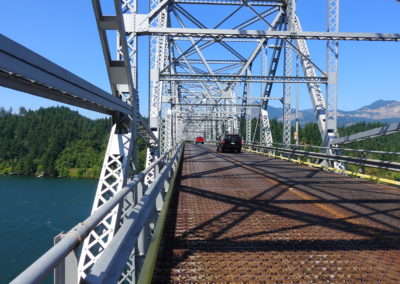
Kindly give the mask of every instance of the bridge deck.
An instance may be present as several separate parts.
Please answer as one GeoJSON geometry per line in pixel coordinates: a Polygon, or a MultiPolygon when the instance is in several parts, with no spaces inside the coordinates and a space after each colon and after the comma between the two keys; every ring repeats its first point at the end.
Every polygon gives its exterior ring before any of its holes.
{"type": "Polygon", "coordinates": [[[215,153],[215,146],[186,145],[181,184],[174,194],[163,238],[161,250],[153,280],[158,283],[172,282],[179,283],[216,281],[273,282],[335,282],[356,281],[396,283],[400,280],[400,189],[325,172],[320,170],[298,165],[285,161],[248,153],[215,153]]]}

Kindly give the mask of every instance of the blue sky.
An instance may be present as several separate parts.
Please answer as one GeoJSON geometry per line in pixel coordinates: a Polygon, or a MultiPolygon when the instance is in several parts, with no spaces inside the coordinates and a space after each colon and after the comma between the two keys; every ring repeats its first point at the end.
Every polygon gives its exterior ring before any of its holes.
{"type": "MultiPolygon", "coordinates": [[[[71,0],[67,1],[39,0],[3,1],[0,5],[0,33],[18,42],[105,90],[110,90],[91,2],[87,0],[71,0]]],[[[340,42],[339,95],[338,103],[339,109],[352,110],[371,103],[379,99],[392,100],[400,100],[400,91],[398,85],[400,74],[400,43],[382,42],[340,42]]],[[[341,10],[340,31],[351,32],[377,32],[400,33],[400,4],[394,0],[341,0],[341,10]]],[[[297,0],[298,12],[305,31],[324,31],[326,26],[326,0],[297,0]]],[[[0,106],[16,110],[21,106],[33,109],[55,105],[55,102],[0,87],[0,106]]],[[[147,106],[148,94],[146,62],[147,54],[146,38],[139,43],[142,52],[139,68],[139,89],[141,109],[142,114],[147,115],[147,106]]],[[[313,59],[321,66],[325,66],[325,42],[314,41],[309,43],[313,59]]],[[[301,88],[300,108],[309,108],[311,105],[305,88],[301,88]]],[[[102,115],[84,110],[79,111],[90,118],[102,117],[102,115]]]]}

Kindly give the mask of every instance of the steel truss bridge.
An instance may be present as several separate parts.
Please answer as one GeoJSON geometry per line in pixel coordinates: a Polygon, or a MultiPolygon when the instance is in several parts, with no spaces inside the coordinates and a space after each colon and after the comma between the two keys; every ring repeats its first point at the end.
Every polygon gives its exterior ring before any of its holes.
{"type": "MultiPolygon", "coordinates": [[[[230,156],[224,157],[210,152],[210,146],[187,145],[185,151],[183,141],[201,135],[211,142],[224,133],[244,133],[245,147],[272,157],[246,153],[241,155],[257,162],[270,161],[283,169],[292,169],[293,165],[286,161],[276,162],[276,156],[290,161],[313,160],[314,165],[327,167],[334,171],[346,172],[347,163],[399,171],[399,163],[348,156],[340,146],[350,142],[366,139],[400,131],[400,124],[395,124],[345,137],[338,137],[337,126],[338,62],[340,41],[400,41],[400,34],[386,33],[352,33],[339,31],[339,0],[327,0],[328,15],[326,32],[304,31],[296,10],[297,1],[291,0],[266,1],[262,0],[109,0],[114,12],[105,15],[101,0],[92,0],[112,94],[102,90],[5,36],[0,35],[0,85],[67,104],[110,115],[113,123],[91,215],[68,232],[57,237],[57,244],[15,279],[13,283],[38,283],[55,268],[55,283],[131,283],[151,281],[169,204],[174,200],[172,189],[178,186],[179,177],[192,179],[196,177],[213,178],[213,163],[196,173],[195,161],[201,156],[207,161],[219,163],[233,163],[227,170],[238,167],[264,178],[261,184],[253,184],[255,190],[276,183],[287,191],[312,203],[316,192],[303,193],[294,187],[302,183],[299,177],[282,176],[275,170],[256,167],[248,161],[230,156]],[[314,151],[293,146],[291,139],[292,116],[292,96],[298,84],[306,84],[323,144],[315,147],[314,151]],[[138,47],[138,41],[149,39],[149,116],[146,120],[139,112],[139,103],[144,97],[138,93],[138,58],[142,52],[138,47]],[[279,100],[283,106],[283,141],[274,141],[271,133],[268,106],[270,100],[279,100]],[[326,41],[326,71],[313,59],[308,46],[309,40],[326,41]],[[137,171],[137,139],[143,139],[148,145],[146,167],[142,173],[137,171]],[[272,89],[277,84],[283,84],[283,96],[271,97],[272,89]],[[255,131],[260,134],[256,142],[250,120],[255,117],[259,118],[255,131]],[[213,9],[214,25],[204,20],[204,14],[213,9]],[[147,14],[139,13],[138,3],[149,6],[147,14]],[[110,38],[110,32],[117,34],[117,50],[112,50],[114,36],[110,38]],[[183,155],[187,167],[182,170],[183,155]]],[[[268,201],[256,198],[234,197],[219,192],[190,189],[197,183],[183,182],[180,188],[184,197],[184,193],[215,199],[235,207],[244,206],[243,212],[255,210],[267,214],[277,214],[278,207],[261,207],[268,201]]],[[[397,221],[380,222],[391,229],[370,227],[358,220],[345,221],[347,215],[341,212],[333,214],[338,218],[332,226],[347,234],[352,234],[349,224],[363,237],[379,234],[398,243],[399,215],[398,210],[389,216],[397,221]]],[[[329,217],[304,213],[300,219],[298,209],[281,209],[282,216],[313,224],[330,221],[329,217]]],[[[186,278],[182,276],[188,268],[183,268],[168,279],[163,277],[159,266],[157,275],[166,282],[241,280],[236,278],[186,278]]],[[[328,179],[347,179],[342,184],[354,183],[354,178],[318,173],[328,179]]],[[[212,240],[198,238],[187,246],[205,246],[212,240]]],[[[221,186],[244,192],[246,187],[236,188],[237,184],[229,183],[221,186]]],[[[393,260],[399,265],[399,247],[391,243],[395,251],[393,260]]],[[[315,171],[301,166],[307,178],[316,175],[315,171]]],[[[391,269],[394,282],[400,280],[400,271],[391,269]]],[[[183,213],[205,205],[190,203],[183,213]]],[[[213,239],[213,245],[233,246],[234,242],[224,243],[213,239]]],[[[242,173],[232,171],[230,176],[219,177],[226,180],[242,173]]],[[[210,235],[218,225],[210,221],[210,235]]],[[[330,213],[333,211],[322,203],[319,207],[330,213]]],[[[280,204],[277,195],[268,199],[280,204]]],[[[364,241],[354,241],[355,245],[365,246],[364,241]]],[[[162,257],[167,257],[164,252],[157,265],[163,266],[162,257]]],[[[365,210],[378,210],[366,205],[365,210]]],[[[192,227],[187,234],[196,233],[192,227]]],[[[229,254],[219,260],[230,259],[229,254]]],[[[205,225],[194,227],[203,230],[205,225]]],[[[276,281],[284,278],[267,278],[276,281]]],[[[256,230],[247,233],[257,235],[256,230]]],[[[168,241],[164,241],[164,247],[168,247],[168,241]]],[[[196,273],[192,266],[190,273],[196,273]]]]}

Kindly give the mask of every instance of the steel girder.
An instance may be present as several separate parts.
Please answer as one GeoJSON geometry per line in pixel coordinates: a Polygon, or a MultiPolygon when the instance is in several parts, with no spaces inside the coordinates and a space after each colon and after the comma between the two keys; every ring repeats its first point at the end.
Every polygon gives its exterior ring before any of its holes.
{"type": "MultiPolygon", "coordinates": [[[[336,138],[337,118],[337,94],[338,64],[339,48],[339,44],[338,40],[331,39],[327,41],[327,72],[328,82],[326,88],[326,135],[324,145],[325,146],[329,143],[327,140],[336,138]]],[[[328,32],[337,32],[339,28],[339,0],[328,0],[329,4],[328,9],[328,32]]]]}
{"type": "Polygon", "coordinates": [[[0,85],[6,87],[29,93],[46,98],[95,111],[116,116],[120,114],[123,115],[132,115],[132,109],[131,105],[112,95],[104,91],[34,52],[4,36],[0,34],[0,85]]]}
{"type": "Polygon", "coordinates": [[[164,36],[187,37],[187,36],[211,39],[212,38],[216,38],[223,42],[232,39],[257,39],[261,38],[270,39],[294,39],[317,40],[343,40],[366,41],[400,41],[400,34],[396,33],[361,33],[339,32],[296,32],[292,33],[288,31],[273,31],[267,32],[263,30],[246,30],[246,32],[239,30],[211,29],[206,30],[198,29],[169,28],[163,29],[153,28],[149,28],[145,30],[137,30],[138,35],[155,35],[164,36]]]}
{"type": "Polygon", "coordinates": [[[270,125],[268,112],[264,109],[261,109],[260,115],[262,124],[261,125],[261,137],[260,142],[266,145],[272,146],[273,142],[273,138],[271,134],[271,130],[270,125]]]}
{"type": "MultiPolygon", "coordinates": [[[[114,96],[130,105],[132,109],[131,115],[123,117],[119,116],[113,117],[113,125],[93,206],[92,213],[99,209],[103,204],[123,188],[128,180],[136,173],[137,148],[136,141],[139,128],[139,122],[143,124],[139,112],[137,85],[137,35],[126,31],[123,18],[136,14],[137,5],[136,1],[128,0],[114,0],[115,15],[103,15],[99,0],[92,0],[93,5],[111,87],[114,96]],[[115,60],[111,54],[109,40],[106,33],[107,30],[114,30],[117,34],[117,55],[115,60]]],[[[112,240],[119,227],[123,224],[136,202],[133,195],[129,195],[105,217],[84,241],[78,267],[78,278],[83,280],[112,240]]],[[[135,282],[135,251],[133,251],[124,273],[120,277],[120,281],[135,282]]]]}
{"type": "Polygon", "coordinates": [[[350,135],[343,137],[332,139],[330,141],[330,145],[343,144],[351,143],[356,141],[360,141],[377,137],[384,135],[387,135],[395,133],[400,132],[400,122],[396,123],[394,123],[369,130],[350,135]]]}
{"type": "Polygon", "coordinates": [[[179,74],[166,74],[160,75],[160,80],[165,81],[172,81],[195,82],[217,82],[239,83],[243,82],[256,83],[283,83],[287,84],[294,83],[326,83],[327,81],[325,77],[317,77],[285,76],[254,76],[250,75],[224,74],[197,74],[181,73],[179,74]]]}
{"type": "MultiPolygon", "coordinates": [[[[291,108],[291,97],[292,83],[284,83],[283,110],[283,143],[286,147],[291,144],[291,115],[292,117],[291,108]]],[[[285,76],[293,76],[293,62],[292,58],[293,56],[292,43],[292,39],[285,40],[285,65],[284,70],[285,76]]],[[[286,22],[287,28],[290,32],[294,32],[295,28],[294,24],[296,12],[296,2],[293,0],[288,0],[288,4],[286,10],[286,22]]]]}
{"type": "MultiPolygon", "coordinates": [[[[325,109],[326,111],[325,103],[321,88],[319,83],[316,82],[312,83],[307,84],[310,97],[313,106],[314,112],[321,136],[323,141],[325,139],[326,127],[326,120],[325,109]]],[[[311,58],[307,43],[304,39],[297,39],[296,41],[299,52],[300,50],[299,56],[303,72],[307,77],[317,77],[316,69],[318,68],[311,60],[311,58]]],[[[297,31],[302,31],[301,23],[298,17],[296,15],[295,23],[295,27],[297,31]]]]}
{"type": "MultiPolygon", "coordinates": [[[[166,63],[168,52],[167,36],[162,36],[152,35],[149,40],[150,50],[149,58],[150,60],[150,66],[149,83],[151,90],[149,98],[149,121],[150,127],[153,133],[160,141],[158,147],[155,143],[151,143],[147,149],[146,162],[146,166],[151,165],[164,149],[165,141],[165,137],[161,137],[165,134],[165,123],[161,117],[162,107],[162,97],[165,90],[165,84],[159,80],[158,70],[166,63]]],[[[151,0],[149,3],[149,7],[150,11],[148,15],[136,15],[137,21],[143,21],[148,24],[148,26],[159,28],[166,28],[168,21],[168,14],[165,8],[172,2],[168,0],[161,1],[157,0],[151,0]]],[[[146,184],[149,185],[154,182],[154,171],[151,171],[146,178],[146,184]]]]}

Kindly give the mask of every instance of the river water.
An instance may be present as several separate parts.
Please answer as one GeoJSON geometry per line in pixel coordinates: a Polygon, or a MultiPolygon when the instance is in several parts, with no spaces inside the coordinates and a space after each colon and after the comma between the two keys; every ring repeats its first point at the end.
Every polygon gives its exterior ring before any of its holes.
{"type": "MultiPolygon", "coordinates": [[[[63,231],[67,231],[79,222],[89,216],[97,184],[97,180],[54,178],[20,177],[12,176],[0,176],[0,283],[8,283],[53,245],[53,238],[63,231]]],[[[44,283],[50,283],[49,279],[44,283]]]]}

